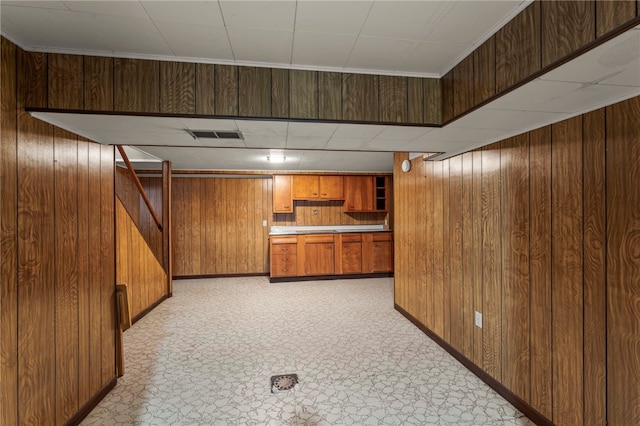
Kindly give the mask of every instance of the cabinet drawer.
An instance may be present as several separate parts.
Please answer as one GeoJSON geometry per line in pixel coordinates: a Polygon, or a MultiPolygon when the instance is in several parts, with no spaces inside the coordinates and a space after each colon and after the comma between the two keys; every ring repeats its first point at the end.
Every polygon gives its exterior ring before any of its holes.
{"type": "Polygon", "coordinates": [[[271,246],[272,254],[273,255],[281,255],[286,254],[293,255],[297,254],[297,245],[295,244],[274,244],[271,246]]]}
{"type": "Polygon", "coordinates": [[[342,242],[361,242],[362,240],[362,234],[358,233],[353,233],[355,234],[342,234],[341,236],[342,242]]]}
{"type": "Polygon", "coordinates": [[[274,261],[271,266],[270,274],[272,277],[293,276],[297,276],[297,266],[295,260],[291,262],[281,263],[277,263],[274,261]]]}
{"type": "Polygon", "coordinates": [[[377,233],[373,233],[372,241],[392,241],[392,233],[388,232],[381,232],[377,233]]]}
{"type": "Polygon", "coordinates": [[[332,234],[327,235],[323,234],[321,235],[306,235],[304,239],[305,243],[333,243],[334,241],[334,235],[332,234]]]}
{"type": "Polygon", "coordinates": [[[297,236],[270,236],[270,241],[272,245],[279,244],[296,244],[297,242],[297,236]]]}
{"type": "Polygon", "coordinates": [[[284,254],[286,255],[272,255],[272,262],[275,266],[277,264],[279,265],[296,264],[297,260],[297,256],[288,255],[284,254]]]}

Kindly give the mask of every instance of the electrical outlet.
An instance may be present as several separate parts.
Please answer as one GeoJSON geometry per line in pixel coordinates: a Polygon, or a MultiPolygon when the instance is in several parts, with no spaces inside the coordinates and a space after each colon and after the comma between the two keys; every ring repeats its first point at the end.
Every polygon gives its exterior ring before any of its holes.
{"type": "Polygon", "coordinates": [[[476,311],[475,314],[475,325],[480,328],[482,328],[482,315],[481,313],[476,311]]]}
{"type": "Polygon", "coordinates": [[[262,225],[263,227],[267,227],[268,223],[267,224],[267,220],[263,220],[262,225]]]}

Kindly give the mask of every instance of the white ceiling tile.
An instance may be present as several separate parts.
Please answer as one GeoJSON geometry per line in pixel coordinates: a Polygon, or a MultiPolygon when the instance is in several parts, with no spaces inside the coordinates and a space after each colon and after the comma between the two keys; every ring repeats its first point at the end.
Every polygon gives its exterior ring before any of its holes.
{"type": "MultiPolygon", "coordinates": [[[[544,104],[535,106],[533,110],[538,111],[548,111],[570,113],[579,113],[598,108],[618,101],[624,98],[631,97],[630,88],[623,86],[611,86],[598,84],[596,85],[590,85],[586,86],[560,97],[557,97],[550,101],[544,104]]],[[[640,94],[640,88],[636,86],[634,94],[640,94]]]]}
{"type": "Polygon", "coordinates": [[[292,1],[228,1],[222,0],[219,2],[222,11],[225,24],[228,27],[257,28],[285,30],[293,31],[294,27],[296,2],[292,1]]]}
{"type": "Polygon", "coordinates": [[[269,136],[279,137],[285,142],[287,133],[288,123],[280,121],[262,121],[240,120],[236,120],[236,123],[241,132],[246,136],[250,135],[269,136]]]}
{"type": "Polygon", "coordinates": [[[369,37],[361,37],[357,39],[347,63],[348,68],[363,69],[372,69],[372,70],[384,68],[388,63],[399,64],[417,47],[418,43],[411,41],[369,37]]]}
{"type": "Polygon", "coordinates": [[[320,137],[306,136],[304,137],[288,136],[286,143],[286,147],[290,149],[321,149],[325,147],[330,137],[320,137]]]}
{"type": "Polygon", "coordinates": [[[446,1],[427,1],[423,2],[415,1],[376,1],[373,6],[361,31],[361,35],[410,40],[421,40],[431,30],[430,26],[446,8],[450,7],[446,1]]]}
{"type": "Polygon", "coordinates": [[[48,0],[42,1],[33,1],[25,0],[11,1],[3,0],[1,6],[3,8],[7,6],[16,6],[32,8],[55,9],[66,10],[70,10],[63,1],[48,0]]]}
{"type": "Polygon", "coordinates": [[[348,138],[336,137],[334,136],[329,140],[325,146],[325,149],[330,150],[366,150],[366,145],[371,139],[348,138]]]}
{"type": "Polygon", "coordinates": [[[428,132],[434,128],[423,127],[403,126],[388,126],[377,135],[376,135],[375,139],[403,140],[411,140],[421,136],[428,132]]]}
{"type": "Polygon", "coordinates": [[[235,120],[220,119],[198,118],[178,118],[183,127],[193,130],[216,130],[235,131],[239,130],[235,120]]]}
{"type": "Polygon", "coordinates": [[[204,145],[197,140],[194,140],[190,135],[186,134],[144,132],[118,131],[111,132],[95,130],[90,132],[91,137],[89,139],[105,144],[119,145],[166,145],[189,146],[199,146],[204,145]]]}
{"type": "Polygon", "coordinates": [[[281,149],[286,147],[286,139],[283,137],[275,136],[253,135],[245,135],[244,137],[245,145],[250,148],[279,148],[281,149]]]}
{"type": "Polygon", "coordinates": [[[433,74],[439,74],[458,58],[459,55],[471,46],[464,44],[442,43],[422,42],[400,63],[396,66],[399,69],[409,72],[433,74]]]}
{"type": "Polygon", "coordinates": [[[292,62],[296,64],[340,68],[345,67],[348,57],[356,41],[356,36],[350,35],[319,33],[313,33],[297,31],[294,36],[292,62]]]}
{"type": "Polygon", "coordinates": [[[225,139],[203,138],[198,138],[197,141],[201,144],[208,147],[231,148],[246,148],[245,140],[241,139],[225,139]]]}
{"type": "Polygon", "coordinates": [[[398,140],[384,139],[373,139],[361,145],[361,149],[375,151],[386,151],[391,152],[398,151],[402,150],[402,148],[408,141],[405,139],[398,140]]]}
{"type": "Polygon", "coordinates": [[[226,29],[223,27],[207,26],[183,23],[165,22],[156,21],[155,24],[167,42],[176,57],[204,58],[217,58],[223,60],[232,60],[233,56],[230,43],[228,39],[226,29]]]}
{"type": "Polygon", "coordinates": [[[304,31],[358,35],[373,3],[372,1],[359,1],[299,1],[297,5],[295,26],[297,31],[304,31]]]}
{"type": "Polygon", "coordinates": [[[66,1],[65,3],[68,8],[73,11],[94,14],[99,14],[123,17],[133,17],[149,19],[149,17],[139,1],[79,1],[73,0],[75,1],[66,1]]]}
{"type": "Polygon", "coordinates": [[[290,64],[293,39],[293,31],[288,31],[261,29],[235,28],[228,28],[228,33],[234,55],[236,61],[243,61],[278,64],[290,64]]]}
{"type": "Polygon", "coordinates": [[[289,123],[287,135],[289,137],[328,137],[332,136],[338,127],[338,123],[308,123],[293,122],[289,123]]]}
{"type": "Polygon", "coordinates": [[[601,80],[606,81],[612,76],[618,75],[621,71],[631,69],[640,74],[640,31],[633,30],[624,33],[617,37],[563,65],[547,73],[540,78],[543,80],[566,81],[585,83],[596,82],[601,80]]]}
{"type": "Polygon", "coordinates": [[[514,109],[527,110],[548,111],[548,109],[539,109],[553,100],[564,96],[578,89],[582,86],[580,83],[545,81],[539,79],[531,82],[491,102],[489,107],[493,109],[514,109]]]}
{"type": "Polygon", "coordinates": [[[475,43],[490,31],[494,30],[504,16],[509,14],[520,5],[521,1],[504,1],[463,1],[455,3],[452,9],[436,23],[433,29],[425,39],[426,41],[443,42],[449,42],[471,44],[475,43]]]}
{"type": "Polygon", "coordinates": [[[190,1],[187,8],[184,1],[142,1],[142,5],[152,20],[157,21],[223,27],[224,23],[220,9],[217,1],[190,1]]]}
{"type": "Polygon", "coordinates": [[[333,134],[332,138],[339,138],[362,139],[371,139],[375,137],[383,131],[387,127],[383,125],[339,124],[337,128],[333,134]]]}

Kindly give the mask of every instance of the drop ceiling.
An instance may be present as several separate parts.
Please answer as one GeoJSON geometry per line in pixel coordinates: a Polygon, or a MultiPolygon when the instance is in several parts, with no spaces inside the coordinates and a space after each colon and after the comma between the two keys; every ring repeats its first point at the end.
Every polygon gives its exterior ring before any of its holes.
{"type": "MultiPolygon", "coordinates": [[[[145,57],[160,55],[161,59],[245,63],[294,68],[325,69],[405,75],[441,75],[523,6],[522,2],[339,1],[178,2],[131,2],[2,2],[2,32],[9,21],[7,34],[26,25],[22,37],[10,35],[22,47],[39,50],[145,57]],[[94,19],[122,19],[121,15],[151,23],[162,39],[162,43],[149,35],[139,40],[129,32],[137,25],[125,19],[99,44],[89,26],[95,24],[94,19]],[[222,27],[232,56],[211,51],[205,56],[197,45],[212,44],[206,33],[222,27]],[[192,51],[176,47],[181,34],[193,39],[192,51]],[[408,54],[400,53],[402,43],[416,44],[408,54]],[[268,38],[267,33],[279,33],[283,44],[268,38]],[[250,45],[261,40],[272,40],[259,48],[250,45]],[[173,33],[163,31],[170,22],[177,30],[173,33]],[[185,25],[203,33],[199,36],[186,30],[185,25]],[[430,50],[422,57],[420,49],[430,50]]],[[[439,158],[444,158],[628,98],[640,95],[640,25],[442,128],[348,124],[126,116],[37,112],[34,116],[101,143],[129,145],[136,148],[128,153],[140,168],[158,168],[153,158],[172,161],[175,170],[281,170],[392,171],[392,152],[444,152],[439,158]],[[240,131],[244,139],[195,139],[184,129],[240,131]],[[268,163],[265,158],[275,149],[284,150],[286,163],[268,163]]],[[[136,31],[147,31],[141,24],[136,31]]]]}

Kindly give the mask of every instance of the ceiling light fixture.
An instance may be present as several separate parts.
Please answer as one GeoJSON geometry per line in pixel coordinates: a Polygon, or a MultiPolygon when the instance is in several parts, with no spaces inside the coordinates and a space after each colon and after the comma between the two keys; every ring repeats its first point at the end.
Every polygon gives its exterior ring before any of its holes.
{"type": "Polygon", "coordinates": [[[283,151],[271,151],[270,155],[267,156],[267,161],[274,163],[280,163],[285,162],[286,158],[283,151]]]}

